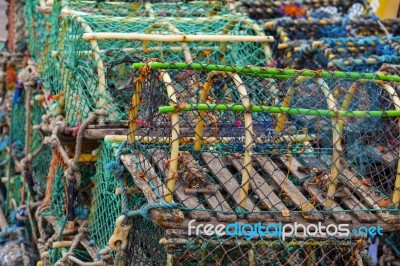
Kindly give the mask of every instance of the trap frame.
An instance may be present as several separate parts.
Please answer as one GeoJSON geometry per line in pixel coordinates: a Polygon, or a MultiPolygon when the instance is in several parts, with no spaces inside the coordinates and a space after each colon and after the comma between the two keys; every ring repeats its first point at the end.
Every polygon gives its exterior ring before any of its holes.
{"type": "Polygon", "coordinates": [[[321,0],[289,1],[274,1],[246,0],[236,2],[236,10],[247,15],[256,20],[264,19],[272,19],[284,17],[301,18],[307,17],[308,18],[324,15],[329,16],[329,14],[320,14],[319,9],[328,7],[332,8],[336,8],[337,15],[344,15],[348,13],[351,6],[357,3],[362,5],[364,11],[369,12],[368,2],[363,0],[359,1],[350,1],[335,0],[331,1],[321,0]]]}
{"type": "Polygon", "coordinates": [[[395,63],[399,61],[399,38],[389,38],[369,37],[355,38],[349,37],[347,38],[326,38],[295,48],[294,51],[299,53],[299,59],[293,60],[293,67],[298,68],[306,67],[309,69],[326,69],[344,71],[376,72],[383,63],[395,63]]]}
{"type": "MultiPolygon", "coordinates": [[[[146,1],[146,3],[138,1],[132,3],[128,2],[108,1],[101,2],[89,1],[77,1],[73,0],[69,1],[42,1],[30,0],[26,2],[25,10],[25,14],[27,18],[27,26],[29,37],[29,49],[32,57],[41,68],[46,68],[45,62],[49,60],[57,42],[59,26],[63,16],[70,15],[88,15],[93,14],[110,16],[115,17],[203,17],[228,14],[230,13],[229,4],[227,1],[187,1],[184,6],[180,1],[165,1],[161,2],[153,1],[146,1]]],[[[46,69],[42,69],[44,74],[46,69]]]]}
{"type": "MultiPolygon", "coordinates": [[[[347,43],[346,40],[351,40],[359,43],[372,41],[376,43],[376,39],[371,36],[377,36],[383,38],[385,36],[390,38],[390,34],[396,35],[399,30],[396,23],[396,19],[386,19],[381,21],[377,20],[373,17],[365,16],[367,17],[348,19],[339,18],[331,19],[291,19],[287,18],[268,21],[264,23],[264,29],[266,33],[272,35],[278,40],[278,44],[273,47],[274,54],[276,58],[281,58],[279,67],[285,67],[289,66],[301,69],[308,66],[298,65],[301,61],[304,54],[308,55],[310,50],[314,51],[317,44],[325,40],[329,43],[347,43]],[[357,42],[355,38],[361,38],[357,42]]],[[[354,69],[354,71],[365,72],[370,69],[363,70],[361,69],[354,69]]],[[[313,69],[324,69],[323,64],[313,69]]],[[[353,69],[338,69],[336,70],[351,71],[353,69]]],[[[362,60],[362,63],[369,63],[368,60],[362,60]]],[[[323,60],[316,57],[317,60],[323,60]]],[[[323,49],[320,50],[324,53],[323,49]]]]}
{"type": "Polygon", "coordinates": [[[208,18],[127,18],[123,19],[101,16],[88,15],[79,17],[71,16],[64,19],[58,43],[58,50],[53,52],[54,58],[52,68],[47,74],[49,78],[48,82],[53,85],[53,94],[60,95],[60,105],[69,106],[64,110],[67,123],[73,126],[85,119],[88,113],[96,109],[103,108],[108,110],[110,123],[118,123],[122,120],[127,120],[127,101],[131,96],[125,94],[132,86],[132,80],[124,80],[130,71],[130,64],[138,59],[183,60],[189,63],[194,62],[206,63],[210,62],[231,64],[240,62],[253,65],[264,65],[269,63],[271,59],[270,49],[266,42],[274,40],[264,34],[254,22],[245,17],[236,15],[216,16],[208,18]],[[126,32],[120,32],[122,28],[126,32]]]}
{"type": "MultiPolygon", "coordinates": [[[[129,195],[138,189],[142,191],[148,204],[135,206],[133,211],[123,211],[109,244],[113,247],[125,229],[138,230],[132,220],[141,215],[165,230],[165,237],[159,242],[166,245],[168,266],[174,261],[180,263],[219,263],[254,263],[270,252],[290,254],[282,260],[278,258],[264,258],[267,262],[285,265],[291,258],[300,263],[309,260],[324,263],[331,261],[347,266],[355,251],[360,252],[364,242],[353,235],[348,244],[350,248],[343,254],[340,248],[331,250],[333,258],[329,257],[322,247],[329,244],[329,240],[315,236],[315,255],[306,252],[308,244],[296,244],[300,249],[290,249],[290,242],[254,240],[247,249],[243,238],[187,238],[188,223],[192,218],[201,223],[249,223],[263,221],[301,222],[307,224],[311,222],[331,223],[348,223],[355,227],[368,224],[381,226],[387,231],[397,231],[399,194],[396,170],[399,166],[396,132],[399,100],[396,92],[388,82],[400,82],[398,76],[338,72],[285,70],[250,67],[235,67],[222,65],[150,62],[132,64],[137,77],[130,115],[130,132],[128,136],[107,136],[106,141],[128,141],[120,145],[109,171],[119,178],[122,193],[129,195]],[[117,167],[121,162],[131,175],[134,186],[122,188],[126,175],[117,167]],[[119,223],[123,216],[131,217],[123,227],[119,223]],[[189,77],[201,86],[188,86],[189,77]],[[266,249],[256,248],[261,243],[266,249]],[[180,79],[183,72],[186,78],[180,79]],[[280,251],[279,246],[287,248],[280,251]]],[[[131,252],[140,252],[139,244],[133,239],[129,245],[131,252]]],[[[301,235],[295,235],[292,241],[301,241],[301,235]]],[[[357,253],[358,260],[362,260],[361,255],[357,253]]]]}

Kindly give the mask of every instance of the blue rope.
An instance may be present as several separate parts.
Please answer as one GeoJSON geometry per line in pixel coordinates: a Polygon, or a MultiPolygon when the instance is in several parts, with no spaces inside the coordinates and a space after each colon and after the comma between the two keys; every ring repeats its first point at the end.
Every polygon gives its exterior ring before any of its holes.
{"type": "Polygon", "coordinates": [[[4,122],[7,116],[7,112],[4,111],[0,113],[0,123],[4,122]]]}
{"type": "Polygon", "coordinates": [[[58,241],[61,241],[62,239],[62,235],[67,223],[68,219],[68,215],[67,214],[62,222],[60,230],[58,236],[58,241]]]}
{"type": "Polygon", "coordinates": [[[115,161],[111,161],[108,163],[107,163],[105,167],[108,172],[112,175],[119,178],[123,174],[125,169],[124,166],[123,166],[117,162],[117,160],[115,161]]]}
{"type": "Polygon", "coordinates": [[[78,219],[85,220],[88,218],[89,214],[89,213],[88,209],[83,207],[82,205],[79,205],[75,207],[75,215],[80,218],[78,219]]]}
{"type": "Polygon", "coordinates": [[[17,140],[13,143],[12,147],[14,151],[16,157],[19,159],[23,158],[25,155],[24,148],[24,144],[21,140],[17,140]]]}
{"type": "Polygon", "coordinates": [[[16,83],[16,87],[15,87],[13,99],[12,104],[14,105],[18,103],[22,94],[23,88],[23,83],[21,81],[17,81],[16,83]]]}
{"type": "Polygon", "coordinates": [[[395,243],[395,234],[399,232],[392,232],[390,236],[386,238],[385,239],[386,244],[393,250],[397,257],[400,257],[400,243],[395,243]]]}
{"type": "Polygon", "coordinates": [[[10,142],[9,140],[10,140],[9,136],[7,136],[2,140],[0,142],[0,152],[4,151],[6,147],[7,148],[8,147],[10,142]]]}
{"type": "Polygon", "coordinates": [[[141,215],[144,219],[149,220],[151,220],[149,213],[152,209],[158,208],[165,209],[172,209],[178,207],[179,204],[177,203],[170,203],[161,202],[157,203],[149,203],[141,207],[140,209],[132,211],[127,212],[126,215],[128,217],[133,217],[141,215]]]}
{"type": "MultiPolygon", "coordinates": [[[[149,213],[152,209],[156,208],[169,209],[175,208],[179,205],[176,203],[167,203],[163,202],[155,203],[149,203],[141,207],[139,210],[129,211],[128,207],[128,203],[125,186],[122,178],[125,168],[121,163],[121,156],[124,150],[127,146],[127,142],[123,142],[119,147],[116,153],[116,160],[111,162],[107,163],[105,167],[107,171],[118,179],[121,190],[121,195],[122,201],[124,208],[122,213],[127,217],[132,217],[141,215],[145,220],[151,220],[149,213]]],[[[139,150],[145,151],[145,147],[136,141],[133,146],[140,149],[139,150]]]]}

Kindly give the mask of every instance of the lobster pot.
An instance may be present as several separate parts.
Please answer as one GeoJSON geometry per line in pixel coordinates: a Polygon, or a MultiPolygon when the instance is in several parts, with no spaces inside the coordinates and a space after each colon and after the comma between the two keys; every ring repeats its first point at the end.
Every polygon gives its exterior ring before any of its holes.
{"type": "Polygon", "coordinates": [[[118,147],[118,142],[115,146],[110,142],[105,142],[101,147],[101,152],[95,166],[97,167],[93,179],[95,185],[92,189],[92,198],[89,218],[88,220],[89,224],[90,236],[96,249],[100,250],[104,248],[108,245],[108,241],[112,234],[114,229],[115,221],[121,213],[122,209],[121,200],[121,193],[117,194],[118,180],[106,169],[106,165],[115,159],[115,152],[118,147]],[[103,221],[100,224],[99,221],[103,221]]]}
{"type": "MultiPolygon", "coordinates": [[[[325,253],[330,249],[325,238],[314,245],[304,243],[293,245],[273,237],[265,239],[247,238],[248,243],[240,236],[188,235],[189,224],[254,223],[268,219],[279,221],[305,223],[312,221],[350,223],[357,228],[358,224],[380,224],[388,230],[399,217],[389,213],[397,208],[400,198],[395,184],[400,178],[393,172],[399,165],[399,151],[392,145],[398,141],[399,97],[388,81],[397,83],[400,77],[379,75],[337,72],[284,70],[264,68],[196,64],[151,62],[133,64],[136,91],[133,96],[126,147],[120,151],[122,163],[130,174],[135,188],[142,190],[145,201],[131,207],[134,211],[148,204],[164,204],[159,209],[149,211],[145,217],[167,231],[159,243],[166,245],[167,259],[179,262],[214,262],[264,261],[268,263],[288,263],[287,259],[302,261],[313,258],[338,262],[348,260],[350,249],[332,249],[332,258],[325,253]],[[381,209],[382,214],[374,214],[375,207],[381,209]]],[[[154,245],[149,239],[146,245],[136,244],[145,250],[154,245]]],[[[124,136],[108,136],[107,140],[120,141],[124,136]]],[[[292,237],[298,241],[303,240],[299,234],[292,237]]]]}
{"type": "Polygon", "coordinates": [[[81,1],[55,1],[50,3],[42,1],[32,0],[28,0],[25,6],[25,13],[27,22],[27,30],[29,38],[29,50],[31,56],[39,67],[46,89],[52,93],[54,92],[54,87],[58,84],[54,84],[55,77],[52,72],[55,66],[51,63],[51,52],[57,49],[58,34],[61,22],[64,17],[69,14],[85,15],[94,14],[104,15],[114,17],[197,17],[229,14],[227,3],[219,0],[210,2],[206,1],[190,1],[184,5],[180,2],[174,1],[159,3],[149,3],[138,2],[134,3],[120,2],[109,2],[81,1]]]}
{"type": "Polygon", "coordinates": [[[277,19],[265,22],[264,27],[265,32],[274,36],[278,41],[275,47],[273,47],[275,58],[282,58],[278,64],[278,66],[288,66],[293,65],[300,56],[305,52],[301,47],[321,38],[328,37],[342,38],[343,37],[349,36],[348,30],[339,18],[329,19],[293,19],[283,18],[281,19],[277,19]],[[296,47],[300,47],[301,50],[295,50],[296,47]]]}
{"type": "Polygon", "coordinates": [[[326,18],[339,17],[345,15],[356,13],[357,14],[368,10],[368,1],[361,0],[359,1],[350,1],[352,2],[341,0],[339,1],[335,0],[331,1],[321,0],[311,0],[292,2],[294,1],[274,1],[247,0],[236,3],[236,10],[249,16],[253,19],[269,19],[286,17],[297,18],[301,18],[305,17],[310,18],[326,18]]]}
{"type": "MultiPolygon", "coordinates": [[[[368,25],[379,25],[373,18],[365,17],[346,20],[340,18],[318,19],[286,19],[288,18],[277,19],[265,22],[264,27],[265,32],[280,40],[273,49],[276,58],[283,58],[277,65],[286,67],[288,66],[300,69],[305,68],[319,69],[324,68],[331,56],[325,55],[333,51],[324,49],[323,43],[332,44],[331,48],[342,50],[343,46],[367,46],[363,49],[374,49],[365,44],[372,43],[378,45],[375,55],[376,56],[383,52],[386,56],[397,55],[395,44],[390,47],[389,43],[383,39],[385,33],[381,27],[378,28],[371,26],[371,31],[365,29],[368,25]],[[375,36],[383,36],[381,41],[375,36]],[[352,37],[364,37],[358,40],[352,37]],[[380,32],[374,32],[374,28],[380,32]]],[[[397,29],[394,22],[390,19],[386,20],[382,20],[382,25],[394,25],[391,27],[384,26],[390,34],[396,34],[397,29]]],[[[392,63],[394,59],[385,59],[392,63]]],[[[393,42],[398,43],[395,37],[393,42]]],[[[383,60],[383,57],[377,60],[383,60]]],[[[360,69],[359,71],[368,71],[360,69]]],[[[346,70],[351,72],[351,69],[346,70]]],[[[350,49],[348,51],[355,51],[350,49]]]]}
{"type": "Polygon", "coordinates": [[[227,2],[219,0],[213,1],[185,1],[183,4],[183,1],[149,1],[117,2],[109,1],[105,2],[87,1],[77,1],[71,0],[64,3],[64,8],[68,10],[84,13],[121,17],[203,17],[217,15],[227,14],[230,12],[227,2]]]}
{"type": "Polygon", "coordinates": [[[16,173],[21,173],[20,161],[22,160],[25,155],[24,147],[25,145],[25,117],[26,115],[24,103],[24,97],[25,93],[24,89],[15,89],[12,101],[12,107],[10,123],[10,131],[11,153],[9,156],[14,159],[7,165],[10,169],[6,170],[10,172],[10,176],[12,176],[16,173]],[[23,126],[21,128],[21,121],[23,126]]]}
{"type": "Polygon", "coordinates": [[[399,59],[399,51],[400,46],[398,38],[390,38],[370,37],[354,38],[350,37],[346,38],[324,38],[318,41],[312,42],[299,48],[295,48],[295,51],[299,51],[301,55],[299,58],[294,60],[293,64],[296,68],[301,67],[306,67],[309,69],[324,69],[328,68],[332,70],[367,72],[375,72],[384,63],[397,62],[399,59]]]}
{"type": "MultiPolygon", "coordinates": [[[[95,175],[91,178],[94,185],[91,189],[91,205],[88,220],[89,235],[94,247],[97,252],[109,247],[109,241],[113,234],[116,220],[124,210],[129,210],[134,209],[146,203],[146,199],[141,192],[136,188],[128,172],[124,173],[121,179],[126,186],[125,192],[122,192],[120,181],[108,168],[109,163],[117,159],[117,151],[120,149],[121,143],[110,141],[104,141],[99,149],[100,154],[95,165],[96,168],[95,175]],[[126,195],[127,199],[126,203],[123,201],[122,194],[126,195]]],[[[160,234],[160,229],[154,226],[149,220],[137,219],[134,223],[141,226],[135,226],[130,233],[129,237],[137,242],[147,243],[149,233],[160,234]]],[[[159,252],[161,257],[162,250],[158,250],[157,240],[155,237],[151,248],[143,245],[143,253],[135,249],[139,248],[134,246],[132,252],[127,252],[126,260],[130,261],[130,256],[135,256],[137,262],[141,261],[142,263],[157,260],[159,252]],[[150,257],[151,252],[156,252],[150,257]],[[139,260],[139,256],[144,256],[140,259],[139,260]]]]}
{"type": "MultiPolygon", "coordinates": [[[[13,159],[10,164],[5,164],[5,168],[10,168],[6,171],[11,176],[15,173],[23,174],[24,170],[21,163],[23,159],[27,156],[25,149],[27,139],[27,135],[29,135],[28,151],[32,158],[31,163],[27,165],[27,170],[33,182],[33,187],[28,188],[40,195],[38,196],[43,196],[46,186],[46,181],[48,170],[48,165],[51,159],[51,150],[47,145],[43,145],[43,133],[37,130],[32,130],[33,126],[41,124],[41,117],[44,113],[44,109],[39,102],[32,100],[31,103],[31,109],[28,115],[25,109],[25,88],[19,88],[15,89],[12,101],[11,124],[10,135],[4,140],[4,144],[9,146],[11,141],[11,153],[9,156],[13,159]],[[30,125],[26,125],[27,114],[30,125]]],[[[19,194],[25,193],[25,191],[16,190],[11,192],[19,194]]]]}
{"type": "Polygon", "coordinates": [[[386,36],[389,34],[394,36],[399,35],[400,26],[399,25],[399,18],[389,18],[380,20],[375,16],[367,16],[365,17],[360,17],[352,20],[348,23],[355,31],[358,36],[386,36]]]}
{"type": "Polygon", "coordinates": [[[43,60],[44,55],[44,51],[48,42],[50,38],[49,33],[53,23],[58,23],[52,19],[50,8],[49,13],[45,14],[39,10],[45,7],[40,5],[45,3],[41,1],[35,0],[28,0],[25,4],[25,13],[28,37],[28,45],[30,56],[34,59],[37,64],[40,64],[43,60]]]}
{"type": "Polygon", "coordinates": [[[101,16],[72,16],[65,19],[62,25],[57,50],[53,52],[54,58],[54,65],[49,75],[53,80],[49,81],[53,86],[54,90],[60,97],[60,105],[67,107],[64,111],[67,122],[72,125],[82,122],[92,110],[103,108],[109,112],[108,121],[118,123],[122,120],[127,120],[127,114],[134,87],[131,72],[131,63],[142,59],[159,61],[170,60],[207,63],[243,63],[255,65],[264,65],[268,63],[271,57],[267,43],[273,38],[264,35],[254,23],[246,17],[230,15],[228,16],[215,16],[211,18],[198,18],[194,19],[178,18],[156,18],[124,19],[101,16]]]}
{"type": "MultiPolygon", "coordinates": [[[[323,265],[346,265],[352,254],[352,249],[356,248],[356,243],[352,241],[340,242],[333,246],[333,240],[312,241],[308,240],[304,241],[300,241],[292,240],[291,244],[286,243],[278,240],[273,241],[259,240],[247,241],[245,237],[229,237],[228,239],[219,237],[191,237],[167,234],[163,241],[169,244],[168,261],[173,261],[179,264],[186,265],[208,264],[210,265],[215,264],[228,265],[226,264],[245,265],[253,264],[258,265],[283,265],[287,264],[300,265],[306,261],[313,261],[323,265]],[[179,241],[178,245],[175,243],[179,241]]],[[[364,250],[362,260],[366,262],[371,260],[369,254],[364,250]]],[[[154,265],[163,265],[164,261],[158,261],[154,265]]],[[[129,265],[136,265],[132,261],[129,265]]]]}
{"type": "MultiPolygon", "coordinates": [[[[257,234],[250,236],[222,236],[196,235],[194,227],[200,224],[256,223],[265,220],[285,223],[319,221],[324,225],[334,221],[341,221],[357,228],[358,224],[375,224],[379,221],[388,231],[399,216],[388,214],[397,208],[400,199],[395,187],[399,180],[394,171],[399,164],[398,135],[399,97],[388,81],[396,83],[400,80],[397,76],[337,72],[284,70],[263,68],[196,64],[151,62],[133,64],[136,90],[132,98],[127,147],[122,150],[121,161],[131,175],[135,187],[143,192],[144,204],[171,204],[171,208],[163,207],[149,211],[145,217],[166,230],[159,243],[165,245],[168,262],[183,263],[224,263],[297,264],[309,260],[327,263],[345,264],[351,256],[355,242],[340,242],[343,247],[334,246],[325,239],[305,240],[301,233],[293,235],[290,241],[271,236],[257,239],[257,234]],[[381,209],[384,214],[374,214],[375,207],[381,209]],[[328,219],[322,214],[331,212],[328,219]]],[[[153,250],[151,254],[159,254],[157,245],[150,240],[139,238],[130,239],[130,250],[149,263],[148,249],[153,250]]],[[[133,211],[145,206],[142,202],[132,205],[133,211]]],[[[124,137],[108,136],[108,140],[118,140],[124,137]]],[[[364,253],[363,261],[368,261],[368,256],[364,253]]],[[[134,233],[139,230],[134,222],[134,233]]]]}
{"type": "MultiPolygon", "coordinates": [[[[134,3],[120,2],[106,2],[84,1],[55,1],[51,3],[45,3],[44,1],[32,0],[28,0],[25,6],[25,12],[29,37],[29,50],[31,55],[39,65],[43,61],[46,56],[49,49],[53,49],[52,45],[55,44],[58,35],[57,33],[60,22],[60,15],[63,16],[70,14],[94,14],[118,17],[157,17],[161,16],[168,17],[191,17],[212,16],[218,14],[228,14],[229,12],[225,1],[214,1],[210,3],[203,1],[192,1],[185,5],[180,2],[173,1],[160,3],[148,3],[138,2],[134,3]]],[[[42,67],[47,67],[43,64],[42,67]]]]}

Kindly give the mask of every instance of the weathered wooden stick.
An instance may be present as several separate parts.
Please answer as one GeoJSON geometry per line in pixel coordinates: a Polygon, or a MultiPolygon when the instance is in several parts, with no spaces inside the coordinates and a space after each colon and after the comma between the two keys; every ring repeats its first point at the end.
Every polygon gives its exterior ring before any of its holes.
{"type": "Polygon", "coordinates": [[[233,35],[172,35],[157,35],[153,34],[131,33],[122,33],[100,32],[94,33],[84,33],[82,37],[83,39],[88,41],[106,39],[136,40],[150,41],[165,42],[262,42],[273,42],[275,37],[271,36],[255,36],[233,35]]]}

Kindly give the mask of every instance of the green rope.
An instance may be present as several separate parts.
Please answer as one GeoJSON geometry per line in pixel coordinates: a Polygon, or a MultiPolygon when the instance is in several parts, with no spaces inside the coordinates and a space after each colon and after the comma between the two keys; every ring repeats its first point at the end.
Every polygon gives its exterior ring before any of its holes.
{"type": "Polygon", "coordinates": [[[297,76],[319,77],[337,79],[356,80],[360,79],[389,81],[400,82],[400,76],[386,75],[371,73],[345,72],[336,72],[320,71],[304,70],[284,69],[251,67],[240,67],[223,65],[205,64],[194,63],[190,64],[182,63],[171,63],[151,62],[147,64],[143,63],[135,63],[131,66],[135,69],[139,69],[147,65],[153,69],[172,69],[187,70],[210,71],[216,71],[235,72],[246,75],[275,78],[280,79],[288,79],[297,76]]]}
{"type": "Polygon", "coordinates": [[[335,111],[315,109],[295,108],[282,107],[272,106],[266,106],[254,105],[247,109],[244,105],[236,104],[188,104],[181,108],[178,108],[174,106],[163,106],[159,107],[159,113],[166,113],[180,111],[206,110],[221,111],[226,111],[245,112],[249,110],[252,112],[282,113],[285,113],[293,115],[326,116],[331,117],[396,117],[400,116],[400,110],[378,111],[335,111]]]}

